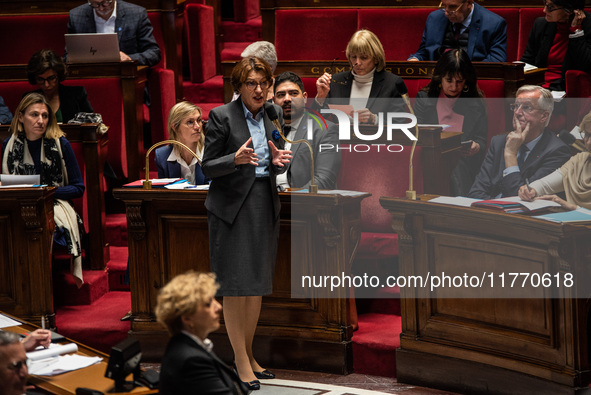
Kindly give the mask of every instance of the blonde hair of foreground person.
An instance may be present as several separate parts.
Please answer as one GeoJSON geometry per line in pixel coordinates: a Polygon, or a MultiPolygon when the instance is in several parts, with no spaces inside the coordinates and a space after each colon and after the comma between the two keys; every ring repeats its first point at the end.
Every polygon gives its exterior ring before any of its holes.
{"type": "Polygon", "coordinates": [[[187,314],[191,314],[195,312],[198,306],[203,305],[214,297],[219,287],[216,281],[215,273],[198,273],[190,270],[189,272],[175,276],[172,280],[159,291],[155,313],[157,321],[165,325],[170,333],[174,335],[178,333],[183,329],[182,316],[187,314]]]}

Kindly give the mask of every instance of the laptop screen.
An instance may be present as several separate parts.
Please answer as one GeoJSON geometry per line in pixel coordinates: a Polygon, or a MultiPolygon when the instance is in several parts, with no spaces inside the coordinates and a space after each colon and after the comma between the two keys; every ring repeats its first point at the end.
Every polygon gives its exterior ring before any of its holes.
{"type": "Polygon", "coordinates": [[[88,63],[111,62],[117,62],[120,60],[118,39],[116,33],[87,33],[83,34],[65,34],[65,39],[69,63],[88,63]]]}

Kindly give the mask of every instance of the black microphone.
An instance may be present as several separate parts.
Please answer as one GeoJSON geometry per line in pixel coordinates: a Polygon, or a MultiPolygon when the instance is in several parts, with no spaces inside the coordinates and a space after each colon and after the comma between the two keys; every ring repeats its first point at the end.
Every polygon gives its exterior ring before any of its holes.
{"type": "Polygon", "coordinates": [[[563,129],[558,133],[558,137],[565,143],[571,147],[572,147],[578,151],[582,152],[586,151],[586,149],[582,141],[580,140],[579,140],[568,131],[563,129]]]}

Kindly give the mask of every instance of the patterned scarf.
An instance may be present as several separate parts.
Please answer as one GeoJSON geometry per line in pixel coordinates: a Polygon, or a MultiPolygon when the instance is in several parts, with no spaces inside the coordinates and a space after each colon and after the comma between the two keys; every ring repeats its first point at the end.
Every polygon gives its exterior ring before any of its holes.
{"type": "MultiPolygon", "coordinates": [[[[43,138],[42,140],[40,162],[41,160],[41,170],[40,179],[41,183],[50,186],[63,186],[68,184],[68,180],[66,168],[61,149],[61,145],[57,139],[53,139],[43,138]]],[[[12,135],[5,148],[5,154],[2,161],[3,174],[26,175],[30,175],[37,174],[33,160],[28,149],[27,142],[24,132],[12,135]]]]}

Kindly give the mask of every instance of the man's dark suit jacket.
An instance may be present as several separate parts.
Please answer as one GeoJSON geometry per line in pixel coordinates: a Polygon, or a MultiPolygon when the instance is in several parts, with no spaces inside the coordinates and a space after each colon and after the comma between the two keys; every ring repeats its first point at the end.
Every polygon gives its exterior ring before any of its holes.
{"type": "MultiPolygon", "coordinates": [[[[255,172],[255,166],[247,164],[236,166],[234,162],[235,152],[251,137],[245,117],[241,98],[227,104],[212,109],[209,114],[209,119],[206,126],[204,156],[202,163],[202,169],[205,176],[212,180],[205,205],[209,211],[227,223],[232,224],[250,191],[256,177],[255,172]]],[[[285,145],[277,132],[273,137],[275,127],[265,112],[264,119],[267,141],[271,140],[277,148],[281,149],[285,145]]],[[[273,190],[276,190],[275,175],[285,171],[285,167],[277,167],[269,163],[269,173],[273,190]]],[[[278,193],[273,193],[274,216],[279,219],[280,203],[278,193]]],[[[281,125],[283,125],[282,112],[279,107],[275,105],[281,125]]]]}
{"type": "MultiPolygon", "coordinates": [[[[298,128],[292,140],[307,139],[308,133],[308,119],[312,119],[313,131],[313,139],[309,141],[312,146],[314,155],[314,167],[315,181],[319,189],[334,189],[340,168],[341,156],[338,150],[339,143],[338,136],[338,126],[331,122],[327,122],[328,130],[325,125],[319,126],[317,122],[306,113],[302,118],[298,128]],[[327,146],[332,144],[332,149],[327,146]]],[[[290,186],[296,188],[306,188],[310,185],[311,171],[311,160],[309,148],[304,143],[299,143],[291,145],[292,156],[292,160],[287,166],[287,177],[290,186]]]]}
{"type": "MultiPolygon", "coordinates": [[[[81,86],[68,86],[59,84],[58,88],[58,92],[60,103],[60,111],[62,115],[63,123],[66,123],[72,119],[79,112],[93,113],[94,111],[88,100],[85,87],[81,86]]],[[[33,92],[43,94],[43,91],[40,89],[33,92]]]]}
{"type": "MultiPolygon", "coordinates": [[[[586,17],[583,21],[581,27],[585,34],[581,37],[568,39],[568,48],[562,66],[562,78],[551,84],[549,89],[566,91],[565,78],[566,71],[571,70],[591,71],[591,13],[585,12],[586,17]]],[[[558,24],[547,22],[544,17],[536,18],[529,36],[527,45],[523,55],[520,60],[524,62],[529,63],[541,68],[548,67],[548,56],[554,40],[558,24]]]]}
{"type": "MultiPolygon", "coordinates": [[[[170,144],[166,146],[157,148],[155,151],[155,161],[157,168],[159,178],[181,178],[181,165],[177,162],[170,162],[167,160],[171,153],[175,145],[170,144]]],[[[200,165],[197,163],[195,166],[195,185],[199,185],[206,184],[208,180],[204,176],[200,165]]]]}
{"type": "Polygon", "coordinates": [[[468,196],[472,198],[487,199],[495,198],[500,192],[504,197],[517,196],[519,188],[526,183],[526,179],[531,182],[541,178],[553,172],[568,160],[571,156],[570,148],[550,130],[546,129],[543,133],[541,138],[527,157],[522,169],[503,177],[503,170],[505,169],[504,154],[506,135],[498,135],[493,137],[485,159],[468,196]]]}
{"type": "MultiPolygon", "coordinates": [[[[506,33],[506,21],[498,15],[474,3],[473,5],[474,9],[471,22],[468,33],[469,37],[466,51],[469,57],[473,61],[496,62],[507,62],[506,45],[507,38],[506,33]]],[[[421,43],[417,52],[409,56],[417,58],[419,60],[437,60],[444,38],[449,21],[442,10],[436,10],[429,14],[425,26],[421,43]]]]}
{"type": "MultiPolygon", "coordinates": [[[[137,5],[120,0],[116,0],[116,10],[115,31],[118,35],[120,51],[126,53],[132,60],[137,61],[139,65],[153,66],[160,62],[161,56],[160,49],[153,35],[153,28],[148,18],[146,9],[137,5]]],[[[96,33],[93,8],[86,3],[69,11],[68,33],[72,34],[83,33],[96,33]]]]}
{"type": "MultiPolygon", "coordinates": [[[[375,72],[366,108],[374,114],[390,112],[404,112],[405,108],[404,103],[401,98],[402,94],[407,93],[407,89],[401,77],[385,70],[375,72]]],[[[328,108],[328,104],[349,104],[354,76],[351,71],[338,73],[333,75],[333,80],[330,85],[330,90],[323,104],[323,108],[328,108]]],[[[321,109],[315,99],[312,104],[312,109],[317,110],[321,109]]]]}
{"type": "Polygon", "coordinates": [[[173,336],[169,342],[162,360],[159,393],[163,395],[236,395],[247,394],[248,390],[244,386],[237,375],[214,354],[207,351],[184,333],[180,333],[173,336]]]}

